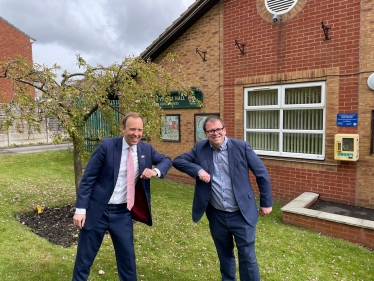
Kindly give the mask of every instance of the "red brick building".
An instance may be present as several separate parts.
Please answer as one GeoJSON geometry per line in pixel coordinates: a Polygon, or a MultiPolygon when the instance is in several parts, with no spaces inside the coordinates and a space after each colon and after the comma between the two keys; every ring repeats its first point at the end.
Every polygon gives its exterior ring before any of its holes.
{"type": "MultiPolygon", "coordinates": [[[[32,38],[1,17],[0,18],[0,61],[4,62],[14,58],[19,55],[31,61],[32,63],[32,43],[36,41],[36,40],[32,38]]],[[[9,80],[5,79],[0,79],[0,87],[1,91],[0,94],[5,96],[5,101],[10,101],[13,92],[11,84],[9,80]]],[[[2,99],[0,102],[3,102],[2,99]]]]}
{"type": "MultiPolygon", "coordinates": [[[[156,145],[158,149],[173,157],[192,148],[196,139],[197,114],[219,113],[226,123],[228,136],[248,141],[265,163],[270,173],[275,200],[286,202],[306,191],[318,193],[323,200],[374,208],[373,166],[374,162],[373,147],[374,92],[368,87],[367,80],[374,71],[374,23],[371,18],[374,14],[374,1],[336,0],[319,1],[311,0],[278,1],[274,0],[198,0],[142,53],[142,57],[157,62],[170,51],[179,55],[185,72],[192,80],[197,79],[196,85],[203,93],[204,108],[179,108],[165,109],[167,115],[176,115],[180,120],[180,142],[166,142],[156,145]],[[355,161],[335,160],[335,134],[359,134],[359,160],[355,161]]],[[[188,180],[184,175],[172,169],[169,177],[188,180]]]]}

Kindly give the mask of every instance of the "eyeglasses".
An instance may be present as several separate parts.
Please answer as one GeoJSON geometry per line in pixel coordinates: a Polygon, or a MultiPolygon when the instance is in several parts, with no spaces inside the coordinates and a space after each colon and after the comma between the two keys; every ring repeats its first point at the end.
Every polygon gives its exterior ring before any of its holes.
{"type": "Polygon", "coordinates": [[[208,130],[204,132],[208,134],[208,135],[212,135],[216,133],[219,134],[223,131],[224,127],[220,128],[218,128],[214,130],[208,130]]]}

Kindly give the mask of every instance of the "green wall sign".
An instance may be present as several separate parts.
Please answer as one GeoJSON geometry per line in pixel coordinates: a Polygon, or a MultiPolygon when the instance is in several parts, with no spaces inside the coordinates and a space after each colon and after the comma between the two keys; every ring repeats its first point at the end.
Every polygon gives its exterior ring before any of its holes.
{"type": "Polygon", "coordinates": [[[177,91],[172,91],[170,92],[172,99],[172,105],[169,105],[165,103],[160,99],[158,101],[159,105],[164,109],[186,108],[197,108],[199,107],[197,102],[195,101],[198,100],[202,102],[203,102],[203,94],[199,89],[195,88],[194,89],[190,89],[194,92],[194,96],[195,97],[186,95],[177,91]]]}

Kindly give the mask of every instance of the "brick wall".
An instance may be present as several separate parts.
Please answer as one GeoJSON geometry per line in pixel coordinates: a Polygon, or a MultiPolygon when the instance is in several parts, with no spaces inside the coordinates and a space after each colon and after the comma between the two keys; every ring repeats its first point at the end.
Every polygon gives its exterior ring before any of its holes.
{"type": "MultiPolygon", "coordinates": [[[[192,86],[198,87],[203,93],[204,107],[199,109],[165,109],[165,114],[180,114],[181,142],[152,142],[153,146],[159,151],[166,154],[172,158],[191,149],[194,145],[194,115],[198,113],[202,114],[223,112],[223,96],[222,89],[218,86],[222,84],[222,68],[221,64],[222,56],[222,6],[219,2],[194,25],[179,38],[165,51],[155,61],[156,63],[161,61],[165,57],[167,53],[176,53],[179,57],[179,63],[183,65],[183,71],[192,86]],[[196,47],[201,51],[206,51],[206,60],[204,63],[201,58],[196,52],[196,47]]],[[[193,183],[187,176],[172,168],[167,175],[168,179],[181,180],[193,183]]]]}
{"type": "Polygon", "coordinates": [[[337,238],[343,239],[356,244],[362,245],[369,248],[374,249],[374,230],[355,226],[332,222],[332,221],[321,220],[317,218],[309,217],[291,213],[283,212],[283,223],[309,229],[315,231],[324,235],[331,236],[337,238]]]}
{"type": "MultiPolygon", "coordinates": [[[[19,55],[32,62],[32,45],[30,41],[30,38],[12,26],[8,23],[0,19],[0,62],[7,61],[14,58],[19,55]]],[[[3,89],[0,93],[0,99],[2,94],[4,95],[6,101],[9,101],[13,92],[11,84],[9,80],[5,79],[0,79],[0,89],[3,89]]]]}
{"type": "Polygon", "coordinates": [[[371,184],[374,177],[373,165],[374,159],[374,155],[370,153],[371,139],[374,133],[370,129],[372,124],[371,115],[374,108],[374,91],[369,89],[367,86],[367,79],[374,69],[374,23],[373,19],[374,11],[374,1],[366,0],[361,2],[361,18],[360,55],[360,72],[364,72],[359,76],[359,87],[358,92],[360,93],[359,98],[359,128],[358,132],[360,136],[360,158],[357,164],[356,204],[359,206],[374,208],[374,186],[371,184]]]}
{"type": "MultiPolygon", "coordinates": [[[[374,70],[374,23],[372,19],[374,2],[370,0],[359,1],[351,0],[299,0],[296,6],[286,14],[279,16],[277,24],[272,22],[273,15],[266,10],[264,0],[225,0],[216,5],[173,44],[157,61],[161,59],[168,51],[179,54],[185,73],[192,79],[197,78],[203,83],[195,85],[203,90],[205,107],[201,109],[172,109],[165,112],[181,114],[181,143],[153,143],[157,149],[173,157],[192,148],[194,144],[194,114],[220,112],[227,125],[228,136],[244,140],[244,127],[243,92],[245,87],[303,82],[326,81],[326,126],[325,161],[305,161],[301,159],[280,158],[262,158],[270,173],[275,200],[286,202],[293,199],[305,191],[320,193],[320,199],[353,205],[374,208],[374,187],[370,184],[374,175],[372,169],[374,157],[370,153],[371,135],[371,112],[374,108],[374,94],[366,85],[366,79],[374,70]],[[358,162],[339,162],[334,159],[334,136],[338,133],[360,133],[360,158],[358,162]],[[359,113],[359,127],[336,127],[336,117],[337,113],[359,113]],[[200,57],[195,52],[196,47],[207,52],[207,62],[202,62],[200,57]],[[321,24],[322,20],[329,29],[328,34],[332,40],[324,40],[325,36],[321,24]],[[235,40],[244,45],[244,56],[235,44],[235,40]]],[[[167,178],[191,181],[184,175],[172,169],[167,178]]],[[[255,180],[251,178],[253,185],[257,190],[255,180]]]]}
{"type": "MultiPolygon", "coordinates": [[[[277,23],[272,23],[272,15],[264,7],[264,0],[250,1],[241,1],[229,0],[224,2],[224,38],[223,42],[224,54],[224,92],[225,102],[223,114],[226,121],[228,136],[244,139],[243,92],[244,88],[262,85],[280,84],[326,80],[326,161],[315,162],[296,159],[263,159],[270,173],[275,199],[285,202],[306,191],[322,194],[320,199],[355,205],[356,201],[357,163],[335,161],[333,157],[334,135],[338,133],[358,133],[358,127],[336,127],[336,113],[359,113],[359,77],[360,23],[360,2],[351,0],[327,1],[299,1],[297,6],[290,12],[280,17],[277,23]],[[324,40],[324,34],[321,25],[322,20],[329,28],[329,36],[333,40],[324,40]],[[235,40],[245,44],[245,55],[241,55],[238,49],[234,44],[235,40]]],[[[370,204],[365,207],[374,207],[370,204]]]]}
{"type": "MultiPolygon", "coordinates": [[[[358,1],[347,0],[341,1],[308,1],[298,15],[286,22],[279,20],[276,24],[267,22],[260,16],[257,10],[255,1],[225,1],[224,8],[224,87],[226,102],[223,114],[234,117],[236,106],[234,102],[235,90],[235,79],[239,78],[278,73],[286,73],[314,69],[323,69],[335,67],[339,67],[339,74],[357,73],[359,66],[359,39],[360,5],[358,1]],[[322,19],[330,28],[329,35],[333,39],[325,42],[321,23],[322,19]],[[234,44],[234,40],[245,43],[246,55],[240,55],[238,48],[234,44]]],[[[358,108],[357,90],[358,86],[358,75],[340,78],[339,92],[340,96],[338,102],[340,112],[357,112],[358,108]]],[[[234,136],[236,123],[229,117],[230,127],[229,133],[234,136]]],[[[282,83],[293,83],[296,81],[285,79],[282,83]]]]}

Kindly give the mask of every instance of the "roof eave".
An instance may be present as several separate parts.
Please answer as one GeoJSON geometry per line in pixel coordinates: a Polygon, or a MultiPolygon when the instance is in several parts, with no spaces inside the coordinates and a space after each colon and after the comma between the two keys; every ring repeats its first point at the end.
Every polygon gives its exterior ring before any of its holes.
{"type": "Polygon", "coordinates": [[[13,28],[16,29],[16,30],[24,35],[29,38],[31,43],[33,43],[37,40],[33,38],[28,35],[24,32],[22,31],[18,28],[6,20],[4,18],[0,17],[0,20],[2,20],[13,28]]]}
{"type": "Polygon", "coordinates": [[[149,59],[153,60],[158,57],[161,53],[175,41],[205,14],[216,4],[221,0],[198,0],[193,4],[170,26],[149,46],[141,53],[140,57],[145,60],[149,59]]]}

